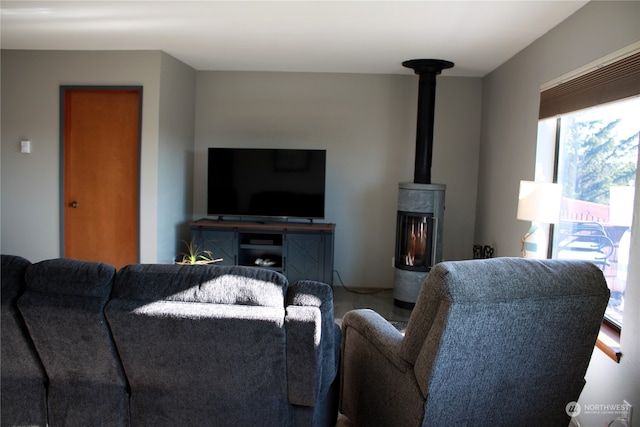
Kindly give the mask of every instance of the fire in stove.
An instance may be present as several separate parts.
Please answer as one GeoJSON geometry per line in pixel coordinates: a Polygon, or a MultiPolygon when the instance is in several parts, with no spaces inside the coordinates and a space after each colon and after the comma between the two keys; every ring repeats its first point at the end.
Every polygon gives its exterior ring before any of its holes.
{"type": "Polygon", "coordinates": [[[433,265],[434,245],[432,241],[434,235],[433,228],[434,217],[430,214],[418,214],[399,211],[397,227],[399,238],[397,239],[396,258],[396,267],[419,271],[427,271],[433,265]]]}

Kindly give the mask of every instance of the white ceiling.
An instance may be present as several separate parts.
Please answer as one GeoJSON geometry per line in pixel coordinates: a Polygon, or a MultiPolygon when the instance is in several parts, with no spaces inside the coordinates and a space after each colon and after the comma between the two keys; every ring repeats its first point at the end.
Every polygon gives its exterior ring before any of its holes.
{"type": "Polygon", "coordinates": [[[198,70],[290,71],[405,74],[412,71],[401,66],[403,60],[418,58],[434,58],[452,61],[457,65],[443,74],[455,76],[483,76],[496,68],[586,4],[589,0],[415,1],[153,1],[22,1],[1,1],[0,45],[4,49],[103,50],[162,50],[198,70]]]}

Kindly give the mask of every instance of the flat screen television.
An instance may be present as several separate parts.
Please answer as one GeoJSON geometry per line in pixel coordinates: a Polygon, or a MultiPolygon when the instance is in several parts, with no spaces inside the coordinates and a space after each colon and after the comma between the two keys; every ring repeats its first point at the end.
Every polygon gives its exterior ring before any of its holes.
{"type": "Polygon", "coordinates": [[[208,148],[207,214],[211,216],[272,217],[285,218],[324,219],[326,150],[304,149],[263,149],[241,148],[208,148]]]}

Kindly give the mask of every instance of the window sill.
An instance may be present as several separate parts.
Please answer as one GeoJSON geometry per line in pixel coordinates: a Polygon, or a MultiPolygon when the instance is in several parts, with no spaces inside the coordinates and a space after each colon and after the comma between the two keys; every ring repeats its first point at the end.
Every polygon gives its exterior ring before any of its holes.
{"type": "Polygon", "coordinates": [[[595,345],[609,357],[617,363],[619,363],[622,356],[620,348],[620,333],[604,322],[601,326],[599,334],[595,345]]]}

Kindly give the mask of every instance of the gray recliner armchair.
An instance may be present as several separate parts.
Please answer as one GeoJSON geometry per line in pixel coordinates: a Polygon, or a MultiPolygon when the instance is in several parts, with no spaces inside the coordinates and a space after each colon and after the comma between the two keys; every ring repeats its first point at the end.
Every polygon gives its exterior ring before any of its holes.
{"type": "Polygon", "coordinates": [[[432,269],[423,285],[404,336],[379,315],[371,310],[353,310],[343,317],[341,393],[341,411],[358,426],[513,425],[523,426],[567,426],[570,418],[566,411],[567,404],[577,400],[585,384],[584,378],[609,298],[609,291],[601,270],[591,263],[582,261],[536,260],[517,258],[496,258],[484,260],[442,262],[432,269]]]}

